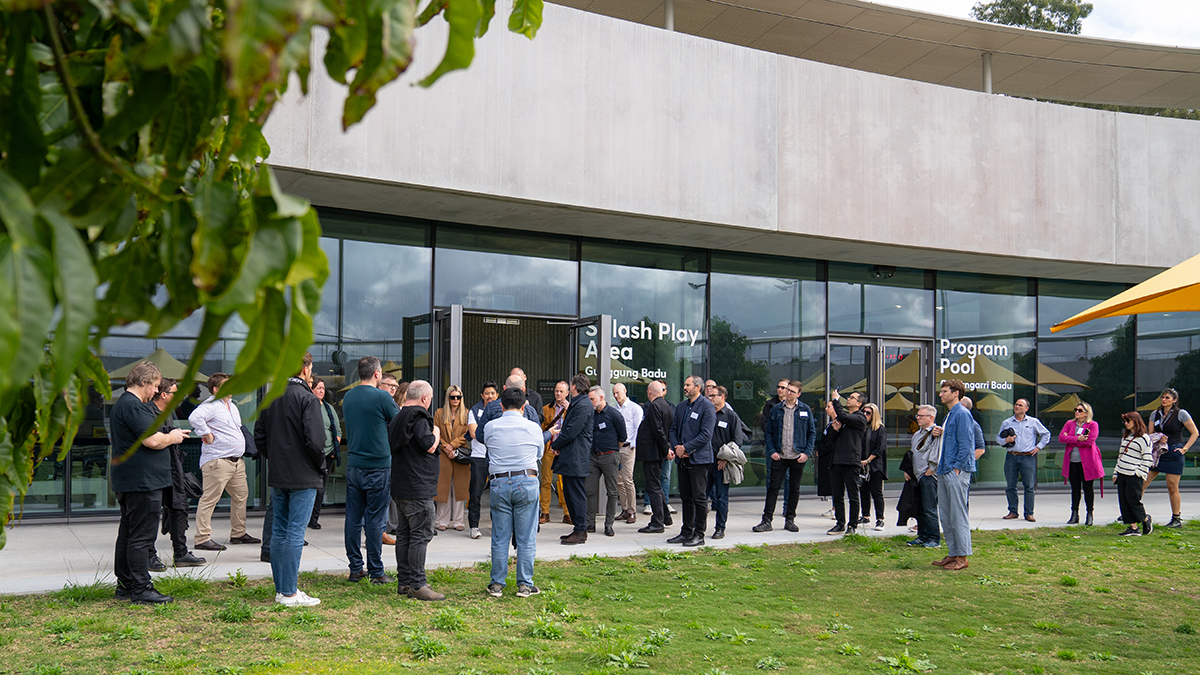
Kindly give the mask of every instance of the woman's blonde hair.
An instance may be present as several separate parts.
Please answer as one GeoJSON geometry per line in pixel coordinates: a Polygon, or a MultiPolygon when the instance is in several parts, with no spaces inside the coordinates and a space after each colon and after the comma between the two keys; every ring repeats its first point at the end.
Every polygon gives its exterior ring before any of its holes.
{"type": "Polygon", "coordinates": [[[445,424],[449,425],[456,422],[465,426],[468,422],[467,406],[465,404],[465,398],[460,400],[457,415],[452,416],[450,404],[450,394],[456,393],[462,396],[462,390],[456,385],[450,385],[446,390],[444,398],[444,402],[443,406],[439,412],[440,421],[445,424]],[[455,416],[457,420],[453,419],[455,416]]]}
{"type": "Polygon", "coordinates": [[[877,404],[873,403],[866,403],[863,407],[870,409],[872,412],[870,424],[872,430],[877,430],[881,427],[883,423],[881,410],[877,404]]]}
{"type": "Polygon", "coordinates": [[[1076,406],[1082,406],[1086,412],[1086,418],[1085,423],[1092,422],[1093,420],[1093,410],[1091,405],[1085,402],[1081,401],[1076,406]]]}

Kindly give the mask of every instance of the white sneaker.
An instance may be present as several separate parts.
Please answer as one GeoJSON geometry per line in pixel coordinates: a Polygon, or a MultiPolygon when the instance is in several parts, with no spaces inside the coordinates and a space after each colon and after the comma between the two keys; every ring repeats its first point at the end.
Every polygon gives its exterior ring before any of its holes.
{"type": "Polygon", "coordinates": [[[643,510],[643,514],[648,516],[653,515],[653,511],[650,505],[646,504],[643,510]]]}
{"type": "Polygon", "coordinates": [[[470,537],[473,539],[477,539],[481,537],[481,531],[477,528],[471,528],[470,533],[470,537]]]}
{"type": "Polygon", "coordinates": [[[874,530],[879,531],[883,531],[885,526],[883,520],[877,520],[874,526],[874,530]]]}
{"type": "Polygon", "coordinates": [[[277,602],[289,608],[315,606],[320,604],[321,600],[309,596],[302,591],[298,591],[293,597],[287,597],[277,593],[277,602]]]}
{"type": "Polygon", "coordinates": [[[822,514],[822,516],[830,518],[834,518],[836,517],[834,509],[831,508],[822,514]]]}
{"type": "Polygon", "coordinates": [[[673,507],[668,504],[667,508],[669,513],[672,514],[676,514],[677,510],[673,507]]]}

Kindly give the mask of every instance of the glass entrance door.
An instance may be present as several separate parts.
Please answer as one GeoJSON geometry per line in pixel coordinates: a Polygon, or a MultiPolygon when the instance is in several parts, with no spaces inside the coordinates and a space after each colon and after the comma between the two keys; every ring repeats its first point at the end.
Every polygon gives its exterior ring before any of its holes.
{"type": "Polygon", "coordinates": [[[604,314],[580,319],[570,324],[572,335],[570,350],[571,356],[572,374],[583,372],[594,384],[603,387],[607,398],[611,399],[612,385],[611,379],[612,365],[612,330],[613,322],[610,315],[604,314]]]}

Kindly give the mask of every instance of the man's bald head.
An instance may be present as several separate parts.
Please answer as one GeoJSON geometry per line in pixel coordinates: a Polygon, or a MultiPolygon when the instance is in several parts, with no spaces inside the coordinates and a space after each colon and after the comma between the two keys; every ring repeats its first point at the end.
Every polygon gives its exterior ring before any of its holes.
{"type": "Polygon", "coordinates": [[[505,388],[513,388],[511,387],[519,388],[523,390],[525,389],[525,378],[522,376],[513,374],[508,377],[505,382],[505,388]]]}

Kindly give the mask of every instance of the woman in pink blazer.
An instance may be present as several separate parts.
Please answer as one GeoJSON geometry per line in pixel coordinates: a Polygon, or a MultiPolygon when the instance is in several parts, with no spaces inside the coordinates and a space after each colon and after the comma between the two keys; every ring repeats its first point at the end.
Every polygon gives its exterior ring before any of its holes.
{"type": "Polygon", "coordinates": [[[1074,408],[1074,419],[1065,424],[1058,439],[1067,446],[1063,456],[1062,474],[1065,482],[1070,481],[1072,493],[1071,515],[1068,524],[1079,524],[1079,504],[1082,491],[1087,511],[1085,524],[1089,526],[1093,525],[1094,494],[1093,487],[1096,480],[1105,476],[1100,453],[1096,443],[1098,436],[1098,424],[1093,421],[1093,411],[1090,405],[1082,401],[1074,408]]]}

